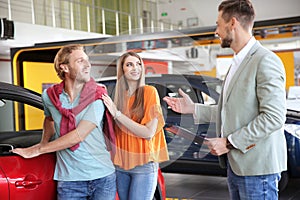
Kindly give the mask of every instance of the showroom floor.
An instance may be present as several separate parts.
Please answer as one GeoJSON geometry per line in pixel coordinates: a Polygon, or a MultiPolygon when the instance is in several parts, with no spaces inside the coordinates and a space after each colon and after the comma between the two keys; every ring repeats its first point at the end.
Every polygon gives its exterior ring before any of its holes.
{"type": "MultiPolygon", "coordinates": [[[[227,187],[226,178],[224,177],[205,176],[197,175],[186,175],[180,174],[164,173],[165,180],[166,184],[167,200],[225,200],[229,199],[229,196],[227,187]]],[[[279,200],[300,200],[300,179],[291,179],[286,189],[280,195],[279,200]]]]}

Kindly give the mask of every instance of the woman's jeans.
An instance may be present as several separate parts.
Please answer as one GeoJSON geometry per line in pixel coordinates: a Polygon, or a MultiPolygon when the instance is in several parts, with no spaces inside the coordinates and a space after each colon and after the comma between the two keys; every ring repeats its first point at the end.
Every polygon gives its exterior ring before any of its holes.
{"type": "Polygon", "coordinates": [[[117,175],[117,189],[120,200],[152,200],[154,195],[157,183],[158,171],[158,163],[150,162],[142,166],[138,166],[130,170],[125,170],[118,168],[116,173],[117,175]]]}
{"type": "Polygon", "coordinates": [[[265,175],[253,176],[238,176],[234,174],[231,168],[228,163],[227,176],[229,177],[227,178],[230,196],[231,200],[277,200],[278,198],[278,183],[280,179],[281,178],[280,173],[265,175]]]}
{"type": "Polygon", "coordinates": [[[57,194],[58,200],[111,200],[115,200],[116,194],[116,173],[111,174],[111,175],[101,178],[89,181],[58,181],[57,186],[57,194]]]}

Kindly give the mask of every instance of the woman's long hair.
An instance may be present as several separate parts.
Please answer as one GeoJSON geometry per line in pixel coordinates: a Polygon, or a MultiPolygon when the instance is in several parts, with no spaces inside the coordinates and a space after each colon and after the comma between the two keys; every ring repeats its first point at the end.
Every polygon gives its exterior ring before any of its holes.
{"type": "Polygon", "coordinates": [[[139,55],[137,53],[133,52],[126,52],[119,58],[117,66],[117,78],[114,102],[119,110],[123,113],[130,116],[131,118],[137,122],[140,122],[142,118],[144,115],[144,95],[145,75],[145,70],[143,61],[139,55]],[[139,59],[139,60],[141,64],[141,76],[139,80],[138,79],[137,87],[136,91],[134,91],[135,98],[133,104],[131,108],[128,108],[129,95],[128,94],[129,90],[129,86],[124,73],[123,66],[126,59],[126,58],[130,56],[133,56],[139,59]]]}

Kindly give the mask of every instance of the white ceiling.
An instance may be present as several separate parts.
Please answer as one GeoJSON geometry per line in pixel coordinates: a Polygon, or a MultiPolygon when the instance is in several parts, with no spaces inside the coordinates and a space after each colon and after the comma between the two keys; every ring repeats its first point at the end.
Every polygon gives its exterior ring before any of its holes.
{"type": "Polygon", "coordinates": [[[86,39],[106,37],[110,37],[109,35],[105,35],[96,33],[91,33],[80,31],[74,31],[66,29],[49,27],[47,26],[35,25],[26,23],[14,22],[15,34],[14,39],[0,40],[0,55],[9,55],[11,47],[21,47],[32,46],[36,43],[40,43],[55,42],[72,40],[81,39],[86,39]]]}

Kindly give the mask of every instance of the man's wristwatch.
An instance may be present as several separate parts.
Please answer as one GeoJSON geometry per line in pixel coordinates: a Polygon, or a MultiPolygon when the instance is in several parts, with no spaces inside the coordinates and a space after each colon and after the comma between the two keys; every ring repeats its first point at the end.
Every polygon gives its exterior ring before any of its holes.
{"type": "Polygon", "coordinates": [[[236,149],[230,142],[227,137],[226,139],[226,148],[230,150],[232,149],[236,149]]]}
{"type": "Polygon", "coordinates": [[[118,110],[113,118],[114,118],[115,121],[118,117],[120,117],[122,113],[118,110]]]}

